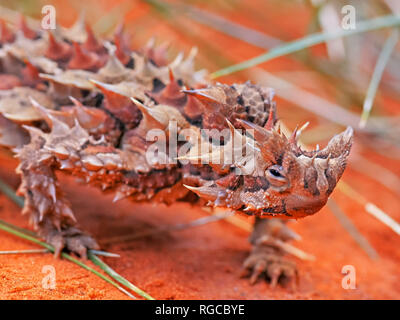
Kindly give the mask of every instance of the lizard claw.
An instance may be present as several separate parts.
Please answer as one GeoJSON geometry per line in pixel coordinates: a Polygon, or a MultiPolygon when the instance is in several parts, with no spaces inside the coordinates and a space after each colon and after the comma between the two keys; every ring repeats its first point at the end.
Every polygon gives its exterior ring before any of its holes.
{"type": "Polygon", "coordinates": [[[90,236],[86,234],[80,230],[74,227],[70,227],[66,229],[59,231],[56,229],[49,230],[44,235],[46,242],[54,246],[55,250],[54,255],[58,258],[63,250],[77,255],[82,258],[87,259],[87,254],[88,250],[95,249],[99,249],[99,246],[95,240],[90,236]]]}
{"type": "Polygon", "coordinates": [[[242,277],[250,277],[250,283],[254,285],[263,274],[269,279],[271,287],[275,287],[279,283],[283,284],[290,281],[295,288],[297,280],[297,270],[295,264],[288,260],[284,259],[282,253],[277,250],[277,249],[270,246],[260,245],[256,245],[247,259],[243,263],[242,277]]]}

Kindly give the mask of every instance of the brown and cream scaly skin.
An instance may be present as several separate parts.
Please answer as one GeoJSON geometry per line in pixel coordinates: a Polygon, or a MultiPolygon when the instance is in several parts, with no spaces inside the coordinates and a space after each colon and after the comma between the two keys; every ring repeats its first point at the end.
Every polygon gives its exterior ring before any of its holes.
{"type": "Polygon", "coordinates": [[[264,272],[274,285],[284,277],[293,278],[296,273],[294,264],[286,260],[276,241],[287,241],[298,237],[285,224],[286,219],[298,219],[315,213],[323,207],[344,171],[352,140],[351,128],[333,138],[325,149],[305,152],[297,144],[297,130],[288,138],[280,133],[272,89],[248,83],[229,85],[221,84],[207,84],[205,71],[195,71],[193,60],[196,53],[194,48],[186,59],[181,54],[172,62],[168,63],[165,46],[157,47],[151,41],[144,49],[132,50],[121,26],[112,40],[99,41],[88,26],[79,21],[73,28],[57,30],[54,34],[31,30],[22,18],[19,29],[14,30],[1,22],[0,77],[0,144],[14,149],[20,161],[18,172],[23,177],[18,193],[25,197],[24,213],[28,215],[34,227],[47,242],[55,246],[57,255],[64,249],[85,256],[88,249],[98,248],[96,241],[79,229],[70,204],[65,197],[55,174],[56,170],[63,170],[105,191],[115,192],[115,201],[127,197],[135,201],[148,201],[170,204],[176,201],[186,201],[194,204],[226,208],[258,217],[251,238],[253,249],[244,266],[253,283],[264,272]],[[148,157],[157,142],[171,146],[171,138],[178,140],[175,153],[170,153],[171,147],[158,151],[157,156],[148,157]]]}

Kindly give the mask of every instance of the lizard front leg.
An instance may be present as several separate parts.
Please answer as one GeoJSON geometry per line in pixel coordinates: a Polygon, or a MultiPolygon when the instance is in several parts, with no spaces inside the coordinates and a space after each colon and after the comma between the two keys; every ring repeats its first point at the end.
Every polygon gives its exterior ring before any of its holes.
{"type": "Polygon", "coordinates": [[[53,155],[47,151],[43,149],[44,139],[38,135],[32,135],[31,143],[24,146],[18,155],[21,161],[17,172],[21,174],[21,185],[17,193],[25,197],[25,202],[23,213],[29,215],[29,219],[40,236],[44,238],[46,242],[54,246],[55,250],[55,255],[58,257],[63,249],[77,254],[82,257],[86,257],[87,249],[98,249],[98,245],[94,239],[76,227],[77,223],[69,203],[61,189],[55,173],[55,160],[53,155]]]}
{"type": "Polygon", "coordinates": [[[285,253],[279,244],[283,241],[298,238],[296,234],[288,228],[283,220],[279,219],[263,219],[256,217],[253,231],[250,237],[250,241],[252,245],[252,249],[250,254],[243,264],[243,276],[250,276],[250,283],[254,284],[260,276],[265,275],[270,282],[271,286],[275,287],[278,282],[284,283],[288,281],[294,283],[297,281],[297,271],[295,263],[285,258],[285,253]]]}

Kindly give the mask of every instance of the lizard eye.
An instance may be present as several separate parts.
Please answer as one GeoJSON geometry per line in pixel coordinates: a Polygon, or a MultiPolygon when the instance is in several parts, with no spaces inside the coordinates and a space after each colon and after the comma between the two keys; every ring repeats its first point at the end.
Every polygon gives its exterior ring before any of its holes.
{"type": "Polygon", "coordinates": [[[272,185],[277,187],[281,187],[287,184],[288,183],[288,179],[284,175],[282,167],[277,165],[274,165],[270,167],[265,171],[265,175],[268,180],[271,184],[272,185]]]}

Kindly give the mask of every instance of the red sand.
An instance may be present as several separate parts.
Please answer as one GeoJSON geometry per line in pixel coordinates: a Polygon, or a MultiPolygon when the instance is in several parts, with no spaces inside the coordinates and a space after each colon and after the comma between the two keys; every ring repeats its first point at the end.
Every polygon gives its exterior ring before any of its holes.
{"type": "MultiPolygon", "coordinates": [[[[291,224],[304,239],[295,245],[317,257],[315,262],[307,262],[296,259],[299,268],[300,280],[298,288],[293,292],[282,287],[271,289],[266,282],[260,281],[254,286],[249,285],[247,280],[238,278],[241,264],[248,252],[247,233],[226,222],[217,222],[200,227],[170,234],[160,234],[127,242],[103,246],[105,250],[121,254],[121,259],[109,258],[105,261],[118,272],[157,299],[326,299],[384,299],[400,297],[399,280],[400,255],[398,251],[398,236],[364,212],[362,208],[335,192],[334,196],[382,257],[374,262],[362,251],[327,208],[314,216],[291,224]],[[342,277],[341,270],[343,266],[351,264],[356,268],[357,290],[344,290],[341,285],[342,277]]],[[[0,299],[125,299],[125,295],[99,278],[69,262],[55,259],[49,254],[26,254],[22,255],[0,255],[0,299]],[[56,270],[56,290],[42,289],[42,267],[51,264],[56,270]]],[[[182,204],[170,206],[137,205],[127,200],[112,204],[112,196],[104,196],[97,190],[78,185],[72,177],[62,177],[62,181],[75,209],[76,215],[84,229],[89,231],[101,242],[119,236],[137,233],[146,229],[190,221],[205,215],[203,211],[182,204]]],[[[27,222],[20,214],[20,209],[3,195],[0,195],[0,218],[23,227],[27,227],[27,222]]],[[[31,243],[0,231],[0,250],[13,250],[35,248],[31,243]]],[[[373,200],[394,217],[399,219],[400,207],[392,195],[383,193],[373,200]]],[[[16,163],[3,156],[0,160],[2,178],[16,186],[18,179],[11,172],[16,163]]],[[[363,194],[374,196],[377,188],[349,170],[345,175],[346,179],[363,186],[363,194]]]]}

